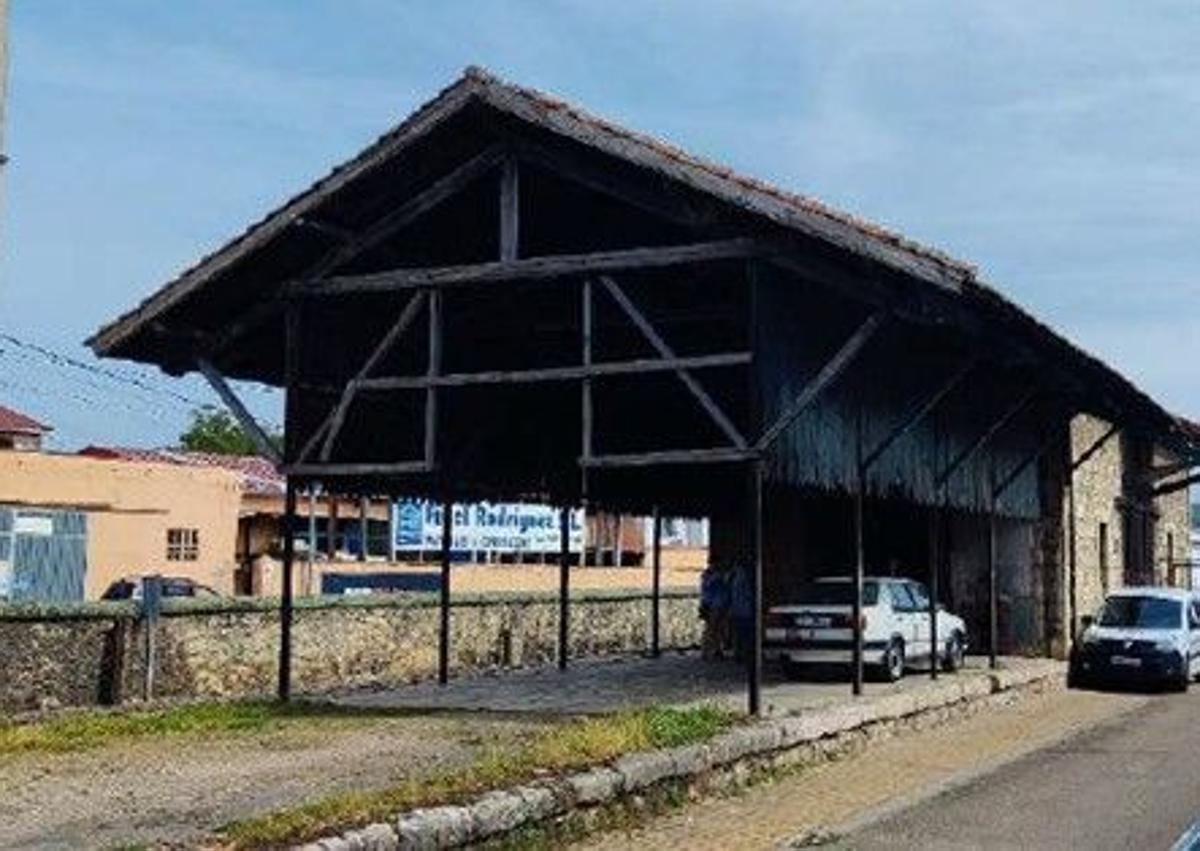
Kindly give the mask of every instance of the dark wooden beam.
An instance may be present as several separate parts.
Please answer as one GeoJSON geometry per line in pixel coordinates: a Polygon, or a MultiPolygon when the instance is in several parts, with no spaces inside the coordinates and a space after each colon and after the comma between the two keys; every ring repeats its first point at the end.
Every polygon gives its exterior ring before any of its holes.
{"type": "Polygon", "coordinates": [[[345,243],[352,241],[355,237],[355,232],[343,226],[308,216],[303,216],[293,220],[296,226],[307,228],[345,243]]]}
{"type": "Polygon", "coordinates": [[[218,395],[254,444],[259,454],[278,465],[282,459],[279,451],[213,364],[204,358],[199,358],[196,363],[198,368],[213,389],[218,395]]]}
{"type": "Polygon", "coordinates": [[[888,314],[883,311],[877,311],[869,316],[856,330],[812,379],[804,387],[789,406],[763,434],[756,443],[756,449],[761,452],[771,446],[778,438],[816,399],[822,391],[842,375],[884,323],[888,314]]]}
{"type": "Polygon", "coordinates": [[[918,406],[912,410],[899,426],[895,429],[864,457],[863,462],[864,469],[869,469],[890,447],[907,434],[928,416],[946,396],[956,388],[975,366],[976,360],[972,358],[961,365],[952,375],[918,406]]]}
{"type": "MultiPolygon", "coordinates": [[[[427,368],[426,379],[432,382],[439,376],[442,368],[442,344],[443,340],[442,303],[441,293],[433,290],[429,295],[429,318],[427,368]]],[[[432,469],[436,461],[438,413],[438,396],[436,386],[430,382],[426,390],[426,398],[424,436],[424,456],[426,464],[432,469]]]]}
{"type": "Polygon", "coordinates": [[[1193,485],[1200,483],[1200,473],[1196,473],[1176,481],[1156,486],[1151,491],[1151,496],[1156,497],[1164,496],[1182,490],[1186,489],[1193,485]]]}
{"type": "Polygon", "coordinates": [[[650,269],[759,256],[766,250],[753,239],[736,238],[732,239],[659,247],[646,247],[575,254],[566,254],[462,265],[425,268],[404,268],[370,274],[337,276],[314,280],[298,280],[286,286],[287,294],[294,297],[326,297],[354,293],[387,292],[407,289],[542,279],[634,269],[650,269]]]}
{"type": "Polygon", "coordinates": [[[1111,438],[1118,434],[1120,430],[1119,426],[1114,424],[1082,452],[1079,457],[1071,462],[1070,472],[1073,472],[1089,460],[1107,444],[1111,438]]]}
{"type": "Polygon", "coordinates": [[[519,254],[520,208],[519,175],[516,159],[509,157],[504,160],[501,171],[499,205],[499,260],[504,261],[512,261],[517,259],[519,254]]]}
{"type": "Polygon", "coordinates": [[[587,459],[580,458],[580,463],[588,467],[603,468],[632,467],[705,463],[724,463],[743,462],[757,458],[755,451],[729,448],[706,448],[704,449],[670,450],[635,453],[595,455],[587,459]]]}
{"type": "MultiPolygon", "coordinates": [[[[673,359],[678,357],[615,281],[606,276],[601,276],[599,280],[608,292],[652,346],[662,359],[673,359]]],[[[688,370],[679,368],[675,370],[676,374],[718,427],[738,449],[746,449],[747,443],[740,431],[711,396],[688,370]]]]}
{"type": "Polygon", "coordinates": [[[394,462],[365,462],[299,463],[282,466],[282,471],[285,475],[302,477],[321,480],[327,477],[372,476],[396,475],[431,472],[429,467],[423,460],[394,462]]]}
{"type": "Polygon", "coordinates": [[[423,389],[429,387],[451,387],[496,384],[518,384],[583,380],[615,375],[646,374],[674,371],[749,365],[752,359],[749,352],[731,352],[664,359],[641,359],[630,361],[601,362],[586,366],[547,367],[539,369],[466,373],[454,373],[431,376],[407,376],[366,378],[356,382],[358,391],[386,391],[423,389]]]}
{"type": "MultiPolygon", "coordinates": [[[[581,284],[581,359],[584,370],[594,370],[597,366],[593,361],[594,309],[591,279],[584,279],[581,284]]],[[[581,383],[581,457],[587,461],[592,457],[594,438],[594,420],[592,386],[590,375],[583,375],[581,383]]],[[[582,474],[586,477],[586,468],[582,474]]],[[[586,480],[583,489],[586,491],[586,480]]]]}

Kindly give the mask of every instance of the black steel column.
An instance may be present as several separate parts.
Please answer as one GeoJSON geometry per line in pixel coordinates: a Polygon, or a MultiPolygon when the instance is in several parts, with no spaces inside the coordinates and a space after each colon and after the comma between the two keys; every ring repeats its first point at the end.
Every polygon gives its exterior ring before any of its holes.
{"type": "Polygon", "coordinates": [[[296,511],[296,487],[290,476],[285,483],[285,508],[282,522],[283,548],[282,580],[280,614],[280,636],[278,682],[278,700],[289,701],[291,692],[291,665],[293,606],[294,522],[296,511]]]}
{"type": "Polygon", "coordinates": [[[442,502],[443,520],[441,547],[441,580],[439,606],[439,631],[438,680],[440,684],[447,684],[449,668],[450,616],[451,550],[453,519],[453,504],[448,498],[442,502]]]}
{"type": "Polygon", "coordinates": [[[855,564],[852,585],[852,625],[853,639],[852,662],[852,695],[859,696],[863,691],[863,623],[862,601],[865,567],[864,520],[865,480],[865,470],[863,460],[862,431],[862,413],[860,404],[856,419],[856,481],[854,505],[855,564]]]}
{"type": "Polygon", "coordinates": [[[651,620],[651,657],[660,657],[660,608],[661,586],[661,537],[662,519],[659,508],[655,506],[653,513],[652,548],[652,597],[651,620]]]}
{"type": "Polygon", "coordinates": [[[366,562],[368,555],[369,529],[369,521],[368,517],[369,509],[369,502],[368,498],[360,495],[359,502],[360,519],[359,517],[360,550],[357,561],[366,562]]]}
{"type": "Polygon", "coordinates": [[[931,679],[937,679],[939,670],[939,649],[937,623],[939,588],[939,579],[942,549],[941,542],[941,514],[940,505],[936,505],[931,508],[929,538],[929,558],[930,566],[929,587],[930,673],[931,679]]]}
{"type": "Polygon", "coordinates": [[[994,669],[998,667],[998,611],[997,588],[996,524],[995,503],[992,499],[988,515],[988,556],[987,560],[988,578],[989,638],[989,666],[994,669]]]}
{"type": "Polygon", "coordinates": [[[757,716],[761,714],[763,596],[763,461],[756,460],[750,463],[749,501],[750,513],[748,528],[748,542],[753,561],[751,631],[751,645],[748,649],[748,708],[750,715],[757,716]]]}
{"type": "Polygon", "coordinates": [[[571,508],[565,505],[560,512],[559,606],[558,641],[558,668],[565,671],[568,663],[569,649],[569,576],[570,548],[570,522],[571,508]]]}

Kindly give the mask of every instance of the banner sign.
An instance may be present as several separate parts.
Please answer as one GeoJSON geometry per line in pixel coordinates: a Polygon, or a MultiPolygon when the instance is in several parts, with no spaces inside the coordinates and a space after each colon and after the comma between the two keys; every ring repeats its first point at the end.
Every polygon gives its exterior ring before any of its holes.
{"type": "MultiPolygon", "coordinates": [[[[456,551],[493,552],[558,552],[560,548],[560,509],[539,504],[482,502],[473,504],[457,504],[453,506],[452,549],[456,551]]],[[[393,505],[396,534],[396,549],[400,551],[431,551],[440,549],[442,534],[442,505],[424,500],[406,500],[393,505]]],[[[583,543],[583,510],[574,510],[570,512],[569,529],[570,550],[580,553],[583,543]]]]}

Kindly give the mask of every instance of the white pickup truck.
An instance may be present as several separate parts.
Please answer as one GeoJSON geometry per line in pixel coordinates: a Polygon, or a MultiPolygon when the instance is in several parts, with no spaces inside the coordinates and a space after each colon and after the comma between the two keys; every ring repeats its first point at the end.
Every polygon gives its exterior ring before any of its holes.
{"type": "MultiPolygon", "coordinates": [[[[789,676],[806,664],[852,664],[853,651],[852,604],[853,585],[849,578],[822,578],[805,586],[796,596],[796,603],[772,606],[765,616],[764,659],[782,663],[789,676]]],[[[864,580],[862,606],[864,663],[886,681],[900,680],[906,668],[929,667],[931,654],[929,597],[924,585],[910,579],[869,577],[864,580]]],[[[945,670],[960,668],[968,645],[964,620],[938,607],[937,617],[938,660],[945,670]]]]}

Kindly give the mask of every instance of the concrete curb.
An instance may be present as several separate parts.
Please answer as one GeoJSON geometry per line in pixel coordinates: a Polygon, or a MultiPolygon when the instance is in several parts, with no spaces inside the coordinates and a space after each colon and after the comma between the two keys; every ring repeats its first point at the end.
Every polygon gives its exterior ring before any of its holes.
{"type": "Polygon", "coordinates": [[[799,715],[764,720],[731,729],[703,743],[621,756],[610,766],[599,766],[563,777],[487,793],[461,805],[417,809],[399,814],[394,822],[375,824],[299,847],[306,851],[399,851],[453,848],[487,840],[524,826],[546,821],[576,809],[600,806],[668,781],[697,779],[713,771],[731,769],[743,762],[769,760],[785,752],[858,730],[908,718],[1061,679],[1063,667],[1047,660],[1015,668],[944,680],[915,691],[895,693],[868,700],[806,711],[799,715]]]}

